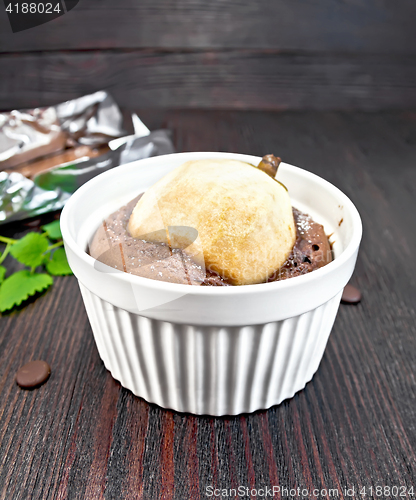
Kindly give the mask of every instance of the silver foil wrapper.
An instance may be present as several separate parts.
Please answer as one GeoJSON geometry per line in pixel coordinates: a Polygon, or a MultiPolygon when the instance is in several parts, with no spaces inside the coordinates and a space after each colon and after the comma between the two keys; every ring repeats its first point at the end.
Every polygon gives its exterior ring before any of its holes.
{"type": "Polygon", "coordinates": [[[6,223],[31,217],[62,208],[67,200],[71,195],[59,189],[53,190],[45,190],[36,186],[33,181],[29,179],[17,172],[8,173],[4,171],[0,173],[0,224],[6,223]]]}
{"type": "Polygon", "coordinates": [[[119,165],[140,159],[174,152],[169,131],[161,130],[150,132],[135,114],[131,114],[134,134],[127,136],[123,126],[123,117],[118,107],[109,94],[102,91],[91,95],[65,102],[54,107],[25,111],[15,111],[0,114],[0,168],[9,170],[0,172],[0,224],[25,219],[62,208],[73,192],[85,182],[100,173],[119,165]],[[20,173],[11,171],[17,164],[58,151],[74,144],[92,146],[108,144],[110,151],[92,158],[87,156],[54,167],[35,175],[33,179],[29,179],[20,173]]]}

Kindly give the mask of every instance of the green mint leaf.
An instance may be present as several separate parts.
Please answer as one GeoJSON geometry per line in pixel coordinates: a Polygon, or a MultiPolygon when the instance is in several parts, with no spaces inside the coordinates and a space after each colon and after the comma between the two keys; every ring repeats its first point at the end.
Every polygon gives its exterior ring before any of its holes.
{"type": "Polygon", "coordinates": [[[48,287],[53,283],[52,277],[47,274],[34,273],[34,274],[27,270],[23,270],[17,272],[5,279],[0,288],[0,311],[3,312],[12,308],[16,305],[20,305],[25,300],[36,293],[42,291],[48,287]]]}
{"type": "Polygon", "coordinates": [[[60,226],[60,222],[61,221],[57,220],[43,226],[42,225],[42,229],[46,232],[48,237],[53,240],[57,240],[62,239],[62,236],[60,226]]]}
{"type": "Polygon", "coordinates": [[[6,269],[5,267],[0,265],[0,285],[3,281],[6,273],[6,269]]]}
{"type": "Polygon", "coordinates": [[[46,268],[49,273],[53,275],[65,275],[72,274],[72,271],[67,261],[65,250],[62,248],[58,248],[53,254],[51,259],[46,264],[46,268]]]}
{"type": "Polygon", "coordinates": [[[43,253],[48,249],[48,241],[45,237],[38,233],[30,232],[11,246],[10,254],[20,262],[28,266],[33,267],[41,265],[43,261],[43,253]]]}

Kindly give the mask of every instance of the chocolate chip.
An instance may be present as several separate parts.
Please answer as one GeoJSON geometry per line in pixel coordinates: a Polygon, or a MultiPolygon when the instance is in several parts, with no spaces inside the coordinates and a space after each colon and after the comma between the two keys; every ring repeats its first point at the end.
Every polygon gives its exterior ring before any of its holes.
{"type": "Polygon", "coordinates": [[[49,365],[45,361],[39,360],[35,360],[37,361],[32,361],[19,368],[16,375],[16,382],[20,387],[29,389],[34,388],[44,383],[49,377],[51,373],[51,369],[49,365]]]}
{"type": "Polygon", "coordinates": [[[341,299],[342,302],[350,304],[356,304],[360,302],[361,300],[361,293],[358,289],[351,285],[347,284],[344,289],[341,299]]]}

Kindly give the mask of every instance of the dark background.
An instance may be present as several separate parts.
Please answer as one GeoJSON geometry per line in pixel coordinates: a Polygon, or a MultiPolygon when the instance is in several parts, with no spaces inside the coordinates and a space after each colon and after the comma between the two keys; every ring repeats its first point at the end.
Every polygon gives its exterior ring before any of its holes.
{"type": "Polygon", "coordinates": [[[416,2],[412,0],[208,0],[82,0],[73,10],[54,21],[19,33],[12,33],[6,12],[0,11],[0,110],[51,104],[100,89],[109,89],[120,105],[137,108],[198,108],[292,110],[315,109],[366,110],[401,109],[416,106],[416,2]]]}

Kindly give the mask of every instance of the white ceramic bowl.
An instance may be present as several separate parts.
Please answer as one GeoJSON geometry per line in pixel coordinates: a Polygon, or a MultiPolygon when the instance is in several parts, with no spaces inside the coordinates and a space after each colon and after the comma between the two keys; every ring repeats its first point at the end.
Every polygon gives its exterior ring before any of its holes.
{"type": "Polygon", "coordinates": [[[279,282],[233,287],[200,287],[162,282],[123,273],[97,262],[86,252],[88,244],[103,219],[152,185],[169,171],[187,161],[208,158],[230,158],[257,164],[261,158],[239,154],[200,152],[159,156],[123,165],[99,175],[77,190],[67,203],[61,217],[62,234],[70,266],[78,280],[99,353],[106,367],[122,385],[149,402],[178,411],[214,415],[233,415],[267,408],[291,397],[311,380],[319,365],[338,309],[342,292],[354,269],[362,232],[361,220],[352,202],[338,189],[318,176],[282,162],[277,176],[288,188],[294,206],[310,215],[324,226],[326,234],[331,234],[335,261],[311,273],[279,282]]]}

